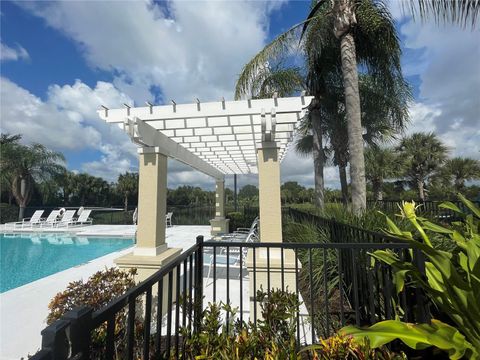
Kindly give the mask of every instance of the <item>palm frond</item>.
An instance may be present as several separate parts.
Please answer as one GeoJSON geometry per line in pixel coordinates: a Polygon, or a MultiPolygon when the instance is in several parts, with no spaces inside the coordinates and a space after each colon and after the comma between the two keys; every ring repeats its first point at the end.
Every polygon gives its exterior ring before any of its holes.
{"type": "Polygon", "coordinates": [[[269,62],[273,62],[291,53],[293,49],[298,48],[298,44],[294,41],[298,38],[298,31],[303,22],[295,25],[287,31],[281,34],[254,56],[243,68],[236,83],[235,94],[235,99],[239,99],[245,96],[251,95],[252,85],[258,75],[265,71],[265,67],[267,67],[269,62]]]}
{"type": "Polygon", "coordinates": [[[313,150],[313,135],[309,134],[298,137],[295,143],[295,149],[298,154],[306,157],[311,155],[313,150]]]}
{"type": "Polygon", "coordinates": [[[477,18],[480,11],[480,0],[410,0],[406,3],[402,3],[403,10],[409,11],[414,19],[419,18],[424,21],[433,18],[436,23],[446,23],[457,24],[463,27],[471,26],[472,30],[476,26],[477,18]]]}

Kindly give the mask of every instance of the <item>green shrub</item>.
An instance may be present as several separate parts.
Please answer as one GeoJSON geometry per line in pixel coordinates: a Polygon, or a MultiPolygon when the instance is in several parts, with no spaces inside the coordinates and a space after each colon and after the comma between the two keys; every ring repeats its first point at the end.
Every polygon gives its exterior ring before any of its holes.
{"type": "MultiPolygon", "coordinates": [[[[67,312],[78,306],[90,306],[94,310],[98,310],[106,305],[114,299],[122,295],[131,288],[135,286],[134,276],[136,275],[136,269],[131,269],[128,271],[123,271],[112,267],[112,268],[97,272],[90,277],[86,282],[78,281],[71,282],[64,291],[57,294],[51,301],[48,306],[50,312],[47,318],[47,324],[51,324],[56,320],[60,318],[67,312]]],[[[120,359],[124,358],[125,345],[127,341],[126,336],[126,330],[127,310],[125,309],[117,313],[115,321],[115,346],[116,358],[120,359]]],[[[107,326],[105,323],[92,332],[92,358],[102,358],[106,342],[106,332],[107,326]]],[[[143,339],[143,324],[140,318],[137,316],[135,327],[136,350],[140,355],[140,350],[143,339]]],[[[137,314],[141,314],[141,302],[137,300],[137,314]]]]}
{"type": "Polygon", "coordinates": [[[16,206],[2,203],[1,205],[0,203],[0,223],[2,224],[7,222],[11,222],[18,221],[18,216],[19,208],[16,206]]]}
{"type": "Polygon", "coordinates": [[[403,204],[402,216],[409,221],[416,232],[403,231],[387,217],[389,235],[400,237],[410,243],[422,252],[426,259],[425,266],[425,275],[411,262],[403,261],[392,251],[376,251],[372,254],[377,260],[390,265],[394,274],[395,284],[397,292],[402,291],[406,281],[422,289],[440,312],[449,319],[450,324],[434,319],[428,324],[412,324],[394,320],[384,321],[365,329],[347,327],[341,330],[358,338],[368,337],[374,347],[383,345],[398,338],[411,348],[422,349],[433,346],[448,352],[451,359],[459,359],[464,357],[470,359],[479,359],[480,337],[480,209],[459,194],[460,199],[471,212],[465,215],[455,204],[447,202],[440,206],[452,210],[462,217],[462,221],[454,222],[450,228],[438,225],[416,215],[415,202],[403,204]],[[434,244],[429,237],[428,232],[442,236],[453,244],[455,250],[449,252],[435,248],[434,244]]]}
{"type": "Polygon", "coordinates": [[[240,323],[238,319],[235,320],[236,309],[222,303],[218,304],[209,303],[208,307],[203,312],[199,332],[191,333],[186,327],[181,330],[184,339],[185,351],[179,354],[172,354],[170,359],[192,359],[239,360],[262,359],[266,360],[289,359],[329,359],[333,360],[356,359],[386,359],[405,359],[405,357],[389,352],[386,348],[372,349],[365,340],[357,341],[351,338],[337,336],[323,341],[319,344],[307,347],[298,352],[296,340],[296,318],[297,308],[300,304],[295,294],[278,290],[273,290],[268,294],[260,290],[257,295],[261,308],[261,316],[257,321],[256,325],[251,322],[247,323],[240,323]],[[226,322],[222,320],[222,315],[227,312],[229,313],[228,327],[226,322]]]}

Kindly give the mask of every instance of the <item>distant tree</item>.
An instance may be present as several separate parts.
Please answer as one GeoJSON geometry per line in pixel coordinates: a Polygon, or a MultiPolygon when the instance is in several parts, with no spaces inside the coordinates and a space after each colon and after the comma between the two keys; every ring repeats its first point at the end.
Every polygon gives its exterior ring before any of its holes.
{"type": "Polygon", "coordinates": [[[11,164],[8,157],[13,156],[14,147],[17,146],[22,136],[19,134],[14,135],[6,134],[1,134],[0,137],[0,178],[0,187],[2,192],[5,191],[8,193],[8,201],[10,205],[13,198],[12,187],[11,187],[13,176],[13,170],[11,164]]]}
{"type": "Polygon", "coordinates": [[[124,211],[127,212],[128,210],[128,201],[129,197],[138,194],[138,187],[139,177],[137,173],[126,172],[125,174],[120,174],[117,181],[116,190],[122,194],[124,201],[124,211]]]}
{"type": "Polygon", "coordinates": [[[13,195],[19,207],[19,220],[23,219],[25,209],[31,199],[35,182],[39,183],[48,180],[64,171],[63,163],[65,159],[61,153],[50,150],[41,144],[23,145],[19,143],[21,137],[18,135],[11,136],[7,135],[2,135],[0,144],[2,157],[1,164],[1,172],[7,174],[13,195]]]}
{"type": "Polygon", "coordinates": [[[424,185],[436,171],[440,168],[447,158],[448,149],[438,138],[434,133],[415,133],[403,139],[397,149],[404,166],[404,176],[417,188],[419,197],[421,201],[425,201],[425,190],[424,185]]]}
{"type": "Polygon", "coordinates": [[[457,192],[464,190],[466,181],[475,180],[480,179],[480,161],[474,159],[468,158],[455,157],[447,160],[444,165],[439,171],[440,175],[450,186],[453,182],[453,186],[457,192]]]}
{"type": "Polygon", "coordinates": [[[402,174],[402,164],[394,150],[390,148],[368,147],[365,152],[366,175],[367,181],[371,182],[375,200],[383,200],[383,184],[384,180],[394,178],[402,174]]]}
{"type": "Polygon", "coordinates": [[[239,198],[248,200],[253,198],[258,197],[259,192],[258,188],[254,185],[249,184],[244,186],[240,189],[238,194],[239,198]]]}

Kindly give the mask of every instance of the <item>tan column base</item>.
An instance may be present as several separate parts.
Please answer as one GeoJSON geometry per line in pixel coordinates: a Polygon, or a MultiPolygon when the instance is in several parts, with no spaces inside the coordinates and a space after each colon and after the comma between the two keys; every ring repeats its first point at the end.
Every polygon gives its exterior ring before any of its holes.
{"type": "MultiPolygon", "coordinates": [[[[163,252],[156,256],[142,256],[136,255],[132,252],[118,258],[114,260],[115,264],[121,269],[137,268],[137,273],[135,280],[137,284],[145,280],[182,253],[182,249],[178,248],[168,248],[163,252]]],[[[163,315],[167,313],[168,305],[168,275],[166,275],[163,280],[163,291],[162,296],[163,300],[162,311],[163,315]]],[[[153,319],[157,311],[156,306],[158,289],[156,285],[152,289],[152,317],[153,319]]],[[[172,302],[176,301],[176,291],[175,287],[176,281],[176,271],[173,271],[172,286],[172,302]]]]}
{"type": "MultiPolygon", "coordinates": [[[[250,315],[253,320],[254,308],[254,299],[258,290],[267,291],[270,277],[270,290],[282,289],[282,273],[281,250],[277,248],[270,249],[270,266],[268,266],[267,257],[267,248],[257,248],[255,257],[256,261],[255,272],[255,287],[254,284],[254,267],[253,249],[249,249],[246,261],[246,265],[248,269],[249,279],[250,315]]],[[[296,285],[296,277],[295,254],[293,250],[289,249],[284,249],[283,279],[283,290],[294,294],[297,290],[296,285]]],[[[257,318],[261,318],[261,310],[260,305],[257,301],[257,318]]],[[[302,267],[300,261],[298,261],[297,269],[300,271],[302,267]]]]}
{"type": "Polygon", "coordinates": [[[217,218],[210,220],[211,228],[211,235],[214,236],[221,234],[229,233],[229,220],[231,219],[221,218],[217,218]]]}

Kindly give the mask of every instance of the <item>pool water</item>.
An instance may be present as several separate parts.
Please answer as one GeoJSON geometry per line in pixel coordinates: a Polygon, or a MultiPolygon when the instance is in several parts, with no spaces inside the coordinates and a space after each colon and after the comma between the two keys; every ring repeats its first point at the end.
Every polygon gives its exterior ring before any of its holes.
{"type": "Polygon", "coordinates": [[[0,293],[23,285],[61,271],[87,262],[110,253],[124,249],[133,245],[134,241],[130,238],[81,237],[69,236],[65,234],[20,234],[10,235],[0,234],[0,293]]]}

